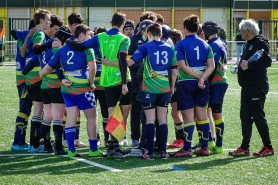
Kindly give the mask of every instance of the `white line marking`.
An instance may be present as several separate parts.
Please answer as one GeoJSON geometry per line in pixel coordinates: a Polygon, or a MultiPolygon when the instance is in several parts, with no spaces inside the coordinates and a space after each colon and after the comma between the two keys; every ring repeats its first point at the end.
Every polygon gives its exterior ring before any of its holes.
{"type": "Polygon", "coordinates": [[[116,169],[108,166],[102,165],[98,163],[90,161],[85,159],[79,158],[73,157],[75,158],[71,158],[80,162],[81,162],[97,167],[104,169],[109,170],[113,172],[120,172],[123,170],[116,169]]]}
{"type": "MultiPolygon", "coordinates": [[[[82,162],[88,164],[92,166],[98,167],[104,169],[114,172],[121,172],[122,170],[114,168],[107,166],[94,162],[81,158],[79,158],[73,157],[75,158],[71,158],[80,162],[82,162]]],[[[8,157],[25,156],[54,156],[54,154],[44,153],[26,153],[22,154],[0,154],[0,157],[8,157]]],[[[82,155],[83,154],[88,154],[87,152],[85,153],[78,153],[82,155]]],[[[65,155],[63,155],[63,157],[68,157],[65,155]]]]}

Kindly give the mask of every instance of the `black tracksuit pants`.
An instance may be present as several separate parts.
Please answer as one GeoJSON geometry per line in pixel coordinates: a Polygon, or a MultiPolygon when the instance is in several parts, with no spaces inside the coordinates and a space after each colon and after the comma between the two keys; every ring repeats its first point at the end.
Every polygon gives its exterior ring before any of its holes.
{"type": "Polygon", "coordinates": [[[241,147],[244,149],[249,148],[250,141],[252,134],[252,125],[254,121],[261,138],[264,145],[270,148],[272,147],[271,144],[269,132],[269,128],[267,122],[265,118],[264,107],[266,96],[268,92],[268,88],[264,88],[244,89],[244,87],[241,91],[241,99],[240,116],[242,124],[242,134],[243,138],[241,147]]]}

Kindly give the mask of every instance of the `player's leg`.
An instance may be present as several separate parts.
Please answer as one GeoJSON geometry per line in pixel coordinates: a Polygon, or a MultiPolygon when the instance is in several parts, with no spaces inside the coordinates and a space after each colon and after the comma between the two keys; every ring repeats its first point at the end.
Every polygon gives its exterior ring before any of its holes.
{"type": "Polygon", "coordinates": [[[38,82],[32,85],[31,86],[32,91],[33,95],[33,106],[34,108],[33,115],[31,123],[31,125],[33,128],[32,133],[29,133],[33,135],[32,142],[32,147],[31,152],[38,152],[44,149],[42,148],[44,147],[40,147],[40,133],[42,120],[43,110],[43,101],[42,99],[40,85],[41,87],[41,81],[38,82]]]}
{"type": "Polygon", "coordinates": [[[50,95],[52,108],[53,122],[53,130],[55,142],[55,154],[58,155],[67,155],[67,150],[64,149],[62,144],[63,138],[63,117],[65,110],[65,106],[63,97],[61,93],[61,89],[59,88],[55,88],[53,89],[49,89],[51,90],[50,95]]]}
{"type": "Polygon", "coordinates": [[[53,152],[53,150],[51,144],[50,137],[51,123],[53,119],[52,114],[52,109],[51,100],[49,95],[47,89],[42,89],[41,92],[43,100],[43,111],[44,111],[42,123],[41,128],[41,133],[42,137],[44,140],[44,151],[53,152]]]}
{"type": "Polygon", "coordinates": [[[12,146],[11,145],[11,150],[16,151],[27,151],[28,149],[28,145],[25,141],[26,131],[28,120],[31,111],[32,103],[32,102],[28,95],[25,82],[23,83],[18,86],[17,85],[19,100],[19,109],[18,114],[16,118],[16,127],[14,135],[14,140],[12,146]]]}
{"type": "Polygon", "coordinates": [[[84,94],[78,95],[76,96],[78,100],[76,103],[81,111],[82,110],[83,110],[87,121],[87,135],[88,133],[90,147],[89,154],[90,157],[95,157],[102,156],[102,152],[98,149],[97,141],[98,143],[97,136],[97,125],[98,121],[97,118],[97,114],[95,98],[93,91],[91,91],[93,90],[89,91],[84,94]]]}
{"type": "Polygon", "coordinates": [[[78,115],[79,110],[77,105],[76,102],[77,101],[78,101],[75,95],[68,94],[66,93],[62,93],[63,98],[65,103],[67,115],[67,118],[65,126],[65,132],[67,140],[68,146],[68,157],[78,157],[79,155],[76,151],[76,149],[74,143],[76,128],[76,119],[78,115]]]}
{"type": "Polygon", "coordinates": [[[131,131],[132,147],[137,147],[139,146],[140,130],[140,119],[141,109],[142,105],[140,101],[137,100],[137,93],[132,93],[131,98],[132,103],[131,110],[131,116],[130,120],[131,126],[131,131]]]}
{"type": "Polygon", "coordinates": [[[82,142],[80,140],[80,130],[81,126],[80,128],[81,121],[81,117],[80,110],[77,117],[76,126],[76,132],[75,139],[74,143],[76,147],[85,147],[86,145],[82,142]]]}

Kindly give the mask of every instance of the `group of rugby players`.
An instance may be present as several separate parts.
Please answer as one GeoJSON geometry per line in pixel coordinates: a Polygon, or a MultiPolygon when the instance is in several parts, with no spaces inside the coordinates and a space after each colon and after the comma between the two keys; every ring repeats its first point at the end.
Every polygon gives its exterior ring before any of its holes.
{"type": "Polygon", "coordinates": [[[12,30],[11,34],[17,41],[16,76],[18,92],[20,101],[13,144],[10,149],[14,151],[45,152],[72,157],[79,157],[75,147],[82,147],[86,145],[79,140],[80,122],[80,110],[83,110],[87,121],[87,132],[89,140],[89,157],[112,156],[116,159],[120,159],[131,150],[121,150],[120,145],[127,146],[127,138],[121,143],[104,129],[118,101],[126,124],[130,111],[131,137],[131,147],[140,149],[144,152],[138,157],[144,159],[154,159],[154,152],[159,152],[162,159],[168,159],[170,155],[166,152],[168,135],[167,116],[169,103],[171,103],[171,112],[175,127],[176,139],[168,148],[181,148],[172,155],[175,157],[192,157],[192,154],[206,156],[212,153],[223,153],[222,147],[224,128],[224,122],[222,112],[223,99],[228,85],[226,73],[226,44],[216,36],[220,29],[216,22],[210,21],[200,25],[198,15],[190,15],[183,20],[184,36],[180,30],[172,29],[165,24],[163,16],[150,11],[144,12],[140,17],[140,22],[136,25],[122,13],[115,13],[110,22],[112,28],[98,27],[92,31],[83,22],[81,14],[73,13],[68,16],[68,25],[64,27],[62,19],[46,10],[41,9],[36,11],[30,24],[29,30],[12,30]],[[98,126],[97,99],[100,106],[104,136],[104,143],[107,148],[107,152],[101,152],[98,148],[100,141],[98,126]],[[26,129],[32,106],[33,112],[30,129],[30,144],[26,142],[26,129]],[[192,137],[196,125],[200,143],[192,147],[192,137]],[[54,144],[52,142],[50,135],[51,122],[53,122],[54,144]]]}

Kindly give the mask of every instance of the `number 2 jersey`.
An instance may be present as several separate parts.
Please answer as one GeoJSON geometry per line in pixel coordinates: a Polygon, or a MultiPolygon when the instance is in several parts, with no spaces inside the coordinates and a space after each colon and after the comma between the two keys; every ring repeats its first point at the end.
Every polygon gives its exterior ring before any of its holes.
{"type": "Polygon", "coordinates": [[[56,68],[57,65],[60,64],[64,71],[65,80],[66,79],[72,81],[72,85],[67,87],[67,86],[62,85],[61,92],[64,93],[73,94],[75,95],[82,94],[91,90],[90,83],[88,79],[86,74],[87,68],[87,63],[90,62],[95,62],[95,58],[93,49],[87,49],[83,51],[81,51],[73,50],[70,46],[66,45],[65,46],[58,50],[53,57],[48,63],[49,67],[56,68]]]}
{"type": "Polygon", "coordinates": [[[157,94],[170,92],[170,87],[169,76],[171,67],[174,68],[177,66],[177,62],[174,50],[167,44],[160,41],[153,40],[153,41],[144,44],[139,47],[132,56],[132,59],[137,63],[143,59],[144,67],[143,80],[142,87],[142,91],[157,94]]]}
{"type": "MultiPolygon", "coordinates": [[[[205,70],[206,66],[206,62],[208,58],[213,58],[213,53],[211,48],[206,42],[201,39],[195,34],[193,35],[187,35],[184,40],[179,41],[176,45],[177,56],[177,60],[184,60],[187,66],[197,73],[198,74],[200,74],[205,70]]],[[[197,79],[185,73],[181,70],[179,70],[178,77],[178,82],[186,80],[197,80],[197,79]]]]}

